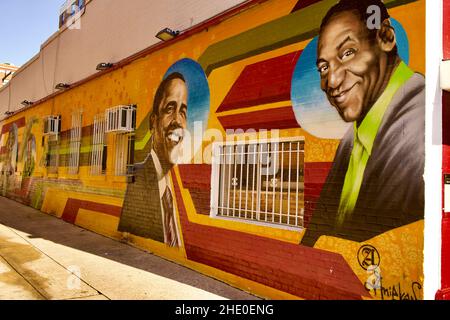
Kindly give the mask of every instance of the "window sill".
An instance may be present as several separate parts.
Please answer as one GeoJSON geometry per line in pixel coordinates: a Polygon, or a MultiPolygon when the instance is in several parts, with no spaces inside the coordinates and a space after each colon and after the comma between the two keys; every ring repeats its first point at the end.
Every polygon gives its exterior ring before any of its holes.
{"type": "Polygon", "coordinates": [[[298,226],[294,226],[283,224],[273,223],[262,221],[248,219],[242,218],[231,217],[215,215],[210,215],[211,218],[221,220],[231,221],[236,222],[264,227],[290,231],[299,231],[304,230],[304,227],[298,226]]]}

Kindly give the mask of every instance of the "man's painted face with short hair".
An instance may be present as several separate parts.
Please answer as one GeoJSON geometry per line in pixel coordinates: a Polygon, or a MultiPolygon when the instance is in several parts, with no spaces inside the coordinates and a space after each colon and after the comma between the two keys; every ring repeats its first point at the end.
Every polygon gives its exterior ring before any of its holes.
{"type": "Polygon", "coordinates": [[[359,121],[363,118],[377,98],[383,88],[382,84],[386,70],[381,69],[380,58],[382,51],[378,46],[376,41],[370,41],[367,27],[359,18],[357,14],[351,11],[346,11],[338,14],[331,18],[323,29],[319,38],[317,67],[321,77],[321,88],[326,94],[329,101],[337,110],[345,122],[359,121]]]}
{"type": "Polygon", "coordinates": [[[187,113],[187,92],[186,83],[182,80],[176,78],[167,83],[161,102],[159,105],[158,114],[153,121],[154,136],[154,148],[161,162],[175,164],[178,159],[181,147],[184,135],[184,129],[186,129],[187,113]]]}

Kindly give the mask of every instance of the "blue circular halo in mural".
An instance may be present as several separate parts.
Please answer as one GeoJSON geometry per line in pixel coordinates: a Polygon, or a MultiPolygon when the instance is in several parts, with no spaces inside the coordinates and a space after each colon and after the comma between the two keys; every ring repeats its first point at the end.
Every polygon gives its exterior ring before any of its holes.
{"type": "Polygon", "coordinates": [[[182,74],[186,82],[188,93],[187,129],[192,135],[195,133],[194,129],[194,125],[197,121],[202,123],[202,136],[206,127],[209,116],[210,106],[210,94],[209,85],[203,69],[197,62],[191,59],[185,58],[178,61],[170,67],[164,76],[164,79],[174,72],[182,74]]]}
{"type": "MultiPolygon", "coordinates": [[[[327,139],[341,139],[351,124],[343,121],[335,108],[331,106],[325,94],[320,87],[320,76],[316,68],[318,37],[315,37],[306,47],[303,51],[294,70],[291,87],[291,98],[296,119],[300,126],[309,133],[317,137],[327,139]]],[[[399,55],[406,64],[409,64],[409,44],[406,32],[399,22],[391,18],[391,23],[395,30],[399,55]]]]}

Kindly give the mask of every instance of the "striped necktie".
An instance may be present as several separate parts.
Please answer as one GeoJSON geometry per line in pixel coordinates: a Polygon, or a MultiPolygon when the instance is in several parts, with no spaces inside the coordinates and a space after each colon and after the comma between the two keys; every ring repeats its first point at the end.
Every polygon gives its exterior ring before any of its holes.
{"type": "Polygon", "coordinates": [[[177,238],[176,233],[174,229],[175,224],[174,221],[173,199],[172,194],[169,187],[167,186],[163,195],[162,200],[163,207],[164,213],[164,221],[165,239],[165,243],[172,247],[177,245],[177,238]]]}

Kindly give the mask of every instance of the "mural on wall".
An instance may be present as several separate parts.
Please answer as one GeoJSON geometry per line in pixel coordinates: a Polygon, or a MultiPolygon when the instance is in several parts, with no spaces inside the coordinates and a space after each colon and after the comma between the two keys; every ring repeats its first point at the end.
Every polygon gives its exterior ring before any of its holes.
{"type": "Polygon", "coordinates": [[[3,161],[1,169],[2,179],[2,195],[5,196],[9,190],[13,188],[15,182],[14,175],[16,171],[17,167],[18,153],[18,129],[15,123],[10,126],[7,139],[5,147],[1,149],[3,149],[3,161]]]}
{"type": "Polygon", "coordinates": [[[387,9],[381,1],[343,1],[330,9],[322,22],[317,43],[317,68],[320,75],[320,87],[343,121],[351,125],[341,141],[332,166],[311,221],[302,240],[302,244],[313,245],[321,235],[329,235],[361,242],[392,229],[423,219],[424,213],[424,132],[425,78],[409,68],[399,48],[404,48],[405,38],[398,23],[392,24],[387,9]],[[379,28],[370,29],[371,19],[378,19],[381,23],[379,28]],[[375,4],[381,10],[372,12],[367,9],[375,4]]]}
{"type": "Polygon", "coordinates": [[[36,163],[36,141],[35,137],[31,132],[34,125],[38,123],[38,119],[36,117],[32,117],[27,123],[26,127],[25,127],[22,139],[24,142],[20,147],[19,158],[22,163],[23,161],[23,177],[31,177],[34,171],[36,163]]]}
{"type": "MultiPolygon", "coordinates": [[[[173,192],[171,184],[171,169],[184,158],[186,158],[186,140],[190,139],[194,121],[203,121],[208,118],[209,98],[209,91],[204,73],[197,63],[189,59],[183,59],[172,66],[166,73],[155,94],[152,111],[149,117],[149,127],[151,131],[150,152],[142,163],[135,164],[134,182],[128,184],[118,230],[162,242],[172,247],[177,247],[181,244],[179,227],[175,213],[173,192]]],[[[189,142],[187,148],[191,148],[189,142]]]]}
{"type": "MultiPolygon", "coordinates": [[[[118,239],[125,239],[179,263],[186,263],[223,280],[271,298],[340,299],[421,299],[423,278],[423,240],[424,78],[419,73],[425,73],[424,42],[425,0],[340,0],[285,1],[269,0],[262,6],[252,6],[192,37],[176,42],[96,79],[64,92],[40,110],[40,114],[60,113],[63,120],[62,132],[54,141],[31,129],[37,106],[25,111],[23,120],[15,118],[2,126],[2,182],[18,158],[11,180],[25,179],[9,195],[67,221],[118,239]],[[102,137],[104,172],[94,176],[89,168],[92,164],[94,117],[119,104],[136,104],[138,127],[135,132],[134,177],[128,181],[113,171],[117,148],[111,132],[102,137]],[[85,105],[86,126],[81,129],[79,177],[67,177],[70,129],[67,124],[74,106],[85,105]],[[227,138],[233,147],[220,150],[228,155],[213,175],[216,163],[210,163],[213,141],[223,143],[227,138]],[[257,141],[265,130],[275,130],[280,136],[269,136],[266,144],[257,141]],[[19,139],[19,153],[14,153],[14,143],[19,139]],[[221,207],[213,209],[216,194],[221,207]],[[250,135],[257,143],[246,142],[250,135]]],[[[1,189],[14,184],[5,181],[1,189]]]]}
{"type": "Polygon", "coordinates": [[[35,135],[30,135],[26,142],[26,148],[24,151],[24,163],[23,176],[26,177],[31,177],[34,171],[36,163],[36,140],[34,136],[35,135]]]}
{"type": "MultiPolygon", "coordinates": [[[[296,118],[300,126],[315,136],[324,139],[342,139],[351,125],[351,122],[345,122],[341,117],[337,109],[331,105],[321,88],[321,77],[316,65],[318,44],[319,36],[315,36],[302,52],[297,63],[293,74],[291,90],[291,97],[296,118]],[[308,86],[303,85],[308,82],[308,86]]],[[[409,42],[406,32],[403,27],[397,20],[390,18],[390,21],[395,31],[396,43],[399,57],[408,65],[409,61],[409,42]]]]}

